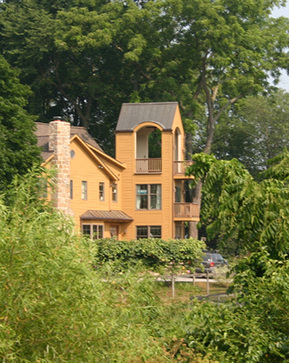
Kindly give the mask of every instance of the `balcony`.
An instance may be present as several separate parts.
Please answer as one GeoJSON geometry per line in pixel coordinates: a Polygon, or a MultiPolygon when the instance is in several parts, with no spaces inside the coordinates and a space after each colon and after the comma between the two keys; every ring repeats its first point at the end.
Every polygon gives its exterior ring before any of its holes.
{"type": "Polygon", "coordinates": [[[162,172],[162,159],[160,158],[151,158],[147,159],[136,159],[136,173],[143,174],[157,174],[162,172]]]}
{"type": "Polygon", "coordinates": [[[177,176],[185,176],[185,172],[187,167],[192,165],[193,163],[193,161],[191,160],[186,160],[184,161],[174,161],[174,175],[177,176]]]}
{"type": "Polygon", "coordinates": [[[195,219],[199,219],[200,208],[199,204],[191,203],[187,203],[174,203],[174,218],[179,218],[190,219],[194,218],[195,219]]]}

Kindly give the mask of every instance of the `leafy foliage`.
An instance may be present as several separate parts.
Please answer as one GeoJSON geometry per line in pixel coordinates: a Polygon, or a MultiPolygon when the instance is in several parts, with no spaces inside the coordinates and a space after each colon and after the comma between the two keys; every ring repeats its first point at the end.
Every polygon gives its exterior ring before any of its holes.
{"type": "Polygon", "coordinates": [[[95,241],[98,251],[96,257],[96,265],[108,262],[115,262],[120,270],[125,270],[137,266],[141,269],[148,269],[154,271],[166,270],[167,271],[179,271],[185,268],[194,268],[203,255],[202,248],[206,247],[202,241],[190,239],[180,240],[172,240],[166,241],[158,239],[144,239],[128,241],[120,241],[113,239],[103,239],[95,241]]]}
{"type": "Polygon", "coordinates": [[[218,159],[222,159],[229,160],[236,157],[249,171],[255,178],[258,177],[258,173],[267,168],[267,160],[271,159],[283,151],[284,147],[288,147],[289,133],[289,110],[288,108],[289,94],[280,90],[264,95],[252,96],[239,101],[229,115],[220,119],[216,127],[214,143],[212,150],[215,155],[218,159]]]}
{"type": "Polygon", "coordinates": [[[34,93],[29,105],[31,112],[40,116],[42,120],[49,120],[56,114],[62,114],[77,124],[87,127],[107,151],[111,149],[115,123],[122,102],[178,101],[181,106],[187,130],[193,132],[196,128],[191,124],[198,120],[198,127],[211,131],[201,135],[210,148],[215,123],[223,112],[242,97],[262,91],[267,87],[269,74],[277,80],[281,69],[287,67],[288,18],[272,19],[270,14],[274,6],[283,4],[281,0],[259,1],[244,0],[237,6],[230,0],[209,1],[199,0],[116,1],[110,2],[90,0],[56,1],[29,0],[19,1],[10,0],[1,3],[0,21],[1,25],[1,49],[10,63],[20,69],[22,81],[31,86],[34,93]]]}
{"type": "MultiPolygon", "coordinates": [[[[38,361],[42,359],[47,362],[90,361],[100,360],[109,355],[109,342],[114,340],[117,344],[120,320],[116,316],[116,295],[107,296],[106,289],[112,282],[105,284],[100,282],[100,278],[91,267],[92,247],[89,241],[79,239],[75,236],[70,221],[51,209],[40,199],[34,199],[32,192],[37,186],[33,173],[27,178],[25,183],[14,186],[14,202],[9,208],[1,204],[0,258],[1,262],[1,297],[0,301],[1,321],[1,340],[0,355],[3,360],[16,361],[38,361]]],[[[135,304],[139,304],[142,297],[138,295],[138,302],[128,303],[122,314],[123,323],[130,313],[128,308],[135,304]]],[[[140,289],[140,284],[133,285],[127,281],[128,291],[135,296],[131,291],[140,289]]],[[[150,304],[154,304],[147,290],[146,302],[150,304]]],[[[114,353],[115,357],[123,353],[119,350],[114,353]]],[[[150,308],[145,312],[149,319],[150,308]]],[[[143,345],[140,341],[137,345],[142,349],[143,345]]],[[[124,341],[121,349],[126,350],[124,341]]],[[[128,328],[128,336],[133,332],[128,328]]]]}
{"type": "MultiPolygon", "coordinates": [[[[175,335],[182,336],[182,325],[183,307],[175,306],[167,307],[162,305],[154,290],[153,277],[137,273],[131,269],[117,273],[110,263],[103,263],[101,269],[93,269],[94,259],[98,249],[94,241],[76,235],[71,220],[53,209],[41,196],[43,192],[40,187],[39,176],[43,176],[43,171],[32,170],[25,178],[17,178],[9,192],[10,205],[0,203],[0,361],[19,362],[144,362],[174,362],[180,356],[200,362],[204,361],[190,349],[176,349],[178,342],[173,339],[175,335]]],[[[189,243],[183,249],[191,257],[197,247],[189,247],[189,243]]],[[[174,255],[181,260],[181,248],[179,244],[174,255]]],[[[157,247],[157,243],[148,242],[150,247],[157,247]]]]}
{"type": "Polygon", "coordinates": [[[264,249],[240,261],[236,268],[236,275],[232,289],[235,293],[235,297],[230,303],[218,305],[210,303],[200,304],[195,301],[191,312],[188,317],[186,341],[189,346],[199,352],[206,353],[210,352],[215,359],[222,362],[283,362],[288,360],[289,356],[288,327],[288,315],[287,310],[289,295],[288,277],[289,269],[288,260],[283,259],[278,261],[270,259],[268,253],[264,249]]]}
{"type": "Polygon", "coordinates": [[[36,142],[36,138],[34,134],[34,118],[27,113],[24,109],[27,103],[27,97],[30,93],[29,88],[20,84],[17,74],[9,65],[5,59],[0,54],[0,146],[1,150],[0,157],[0,191],[3,191],[11,183],[14,176],[18,174],[21,175],[25,174],[32,165],[40,162],[40,151],[37,147],[36,142]]]}
{"type": "MultiPolygon", "coordinates": [[[[229,248],[231,241],[236,241],[243,251],[254,251],[263,246],[267,246],[269,252],[272,257],[276,258],[287,253],[288,249],[289,218],[289,194],[288,183],[286,179],[276,179],[270,170],[266,171],[268,176],[259,182],[255,181],[248,171],[235,159],[230,161],[218,160],[211,155],[196,154],[192,156],[196,162],[189,168],[187,172],[203,180],[203,186],[204,190],[203,197],[202,220],[207,226],[208,237],[212,238],[218,236],[224,245],[229,248]]],[[[283,163],[288,163],[289,152],[284,152],[282,159],[283,163]]],[[[274,165],[275,175],[277,171],[284,169],[279,165],[274,165]]]]}

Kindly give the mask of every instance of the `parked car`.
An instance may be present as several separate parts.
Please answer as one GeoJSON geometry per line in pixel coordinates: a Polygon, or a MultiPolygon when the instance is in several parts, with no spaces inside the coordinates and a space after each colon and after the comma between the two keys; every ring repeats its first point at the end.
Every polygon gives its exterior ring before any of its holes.
{"type": "Polygon", "coordinates": [[[199,267],[196,268],[196,272],[201,273],[201,272],[216,273],[218,268],[226,266],[228,266],[228,262],[218,253],[212,252],[205,252],[205,254],[201,263],[203,266],[203,268],[199,267]]]}

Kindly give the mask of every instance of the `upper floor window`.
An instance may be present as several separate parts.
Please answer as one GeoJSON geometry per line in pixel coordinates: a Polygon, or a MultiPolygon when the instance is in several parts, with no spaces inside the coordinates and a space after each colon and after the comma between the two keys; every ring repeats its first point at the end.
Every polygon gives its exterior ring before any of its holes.
{"type": "Polygon", "coordinates": [[[136,194],[136,208],[139,210],[145,209],[148,210],[160,210],[161,208],[161,184],[139,184],[135,187],[137,187],[136,194]]]}
{"type": "Polygon", "coordinates": [[[82,181],[82,182],[81,186],[82,184],[81,194],[82,192],[81,196],[82,200],[87,200],[88,189],[87,186],[87,181],[82,181]]]}
{"type": "Polygon", "coordinates": [[[117,202],[117,184],[113,183],[112,186],[112,200],[113,202],[117,202]]]}
{"type": "Polygon", "coordinates": [[[104,201],[105,193],[104,186],[104,182],[100,182],[99,185],[99,199],[100,201],[104,201]]]}

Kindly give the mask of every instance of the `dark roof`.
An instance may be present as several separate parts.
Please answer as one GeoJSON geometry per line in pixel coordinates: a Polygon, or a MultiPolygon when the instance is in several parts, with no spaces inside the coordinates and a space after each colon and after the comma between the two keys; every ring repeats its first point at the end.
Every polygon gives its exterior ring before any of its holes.
{"type": "Polygon", "coordinates": [[[177,102],[161,102],[157,103],[124,103],[122,106],[117,125],[116,132],[132,131],[135,127],[144,122],[154,122],[160,125],[164,130],[168,130],[172,129],[172,126],[178,104],[177,102]]]}
{"type": "Polygon", "coordinates": [[[122,222],[126,222],[133,221],[133,219],[125,213],[123,211],[115,210],[108,211],[96,210],[89,210],[80,216],[81,220],[96,220],[109,221],[122,222]]]}
{"type": "MultiPolygon", "coordinates": [[[[53,152],[49,151],[49,123],[36,122],[36,128],[37,126],[35,133],[37,137],[38,143],[38,147],[40,147],[42,151],[41,155],[45,161],[49,156],[53,155],[53,152]]],[[[75,136],[73,135],[78,135],[84,142],[96,148],[97,149],[102,151],[101,147],[99,146],[87,131],[84,127],[72,126],[71,127],[71,137],[75,136]]]]}
{"type": "Polygon", "coordinates": [[[72,126],[71,127],[71,137],[75,135],[75,134],[79,136],[85,143],[89,144],[97,149],[101,151],[103,151],[101,147],[99,145],[92,137],[84,127],[72,126]]]}

